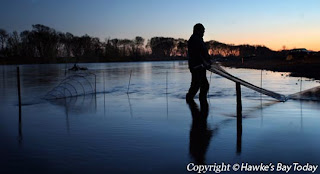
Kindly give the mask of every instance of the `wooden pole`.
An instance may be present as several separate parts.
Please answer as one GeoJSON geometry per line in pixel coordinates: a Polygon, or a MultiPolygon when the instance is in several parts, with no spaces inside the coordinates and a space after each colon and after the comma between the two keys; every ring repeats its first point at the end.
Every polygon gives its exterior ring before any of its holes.
{"type": "Polygon", "coordinates": [[[105,92],[106,94],[105,87],[105,72],[103,72],[103,87],[104,91],[103,89],[104,99],[104,117],[106,112],[105,109],[105,92]]]}
{"type": "Polygon", "coordinates": [[[241,87],[239,82],[236,82],[236,88],[237,102],[237,116],[240,115],[242,115],[242,112],[241,114],[242,110],[242,106],[241,95],[241,87]]]}
{"type": "Polygon", "coordinates": [[[103,72],[103,84],[104,94],[105,92],[105,72],[103,72]]]}
{"type": "Polygon", "coordinates": [[[261,71],[261,77],[260,86],[262,89],[262,68],[261,71]]]}
{"type": "Polygon", "coordinates": [[[166,94],[168,94],[168,70],[166,73],[166,94]]]}
{"type": "Polygon", "coordinates": [[[131,69],[129,80],[127,91],[127,95],[129,93],[129,89],[131,81],[132,71],[131,69]]]}
{"type": "MultiPolygon", "coordinates": [[[[207,95],[207,99],[209,97],[210,87],[211,83],[212,71],[210,75],[209,87],[207,95]]],[[[210,103],[210,98],[209,101],[210,103]]]]}
{"type": "Polygon", "coordinates": [[[168,118],[168,71],[166,71],[166,98],[167,112],[167,120],[168,118]]]}
{"type": "Polygon", "coordinates": [[[300,79],[300,93],[302,90],[302,76],[300,79]]]}
{"type": "Polygon", "coordinates": [[[18,95],[19,110],[19,122],[21,122],[21,92],[20,88],[21,90],[20,85],[20,74],[19,65],[17,68],[17,81],[18,95]]]}
{"type": "Polygon", "coordinates": [[[241,92],[241,88],[240,83],[236,82],[236,87],[237,103],[237,153],[241,153],[241,152],[242,146],[241,148],[242,142],[242,109],[241,92]]]}
{"type": "Polygon", "coordinates": [[[67,73],[67,58],[65,58],[65,77],[67,73]]]}
{"type": "Polygon", "coordinates": [[[95,95],[96,93],[96,74],[94,74],[95,78],[95,95]]]}

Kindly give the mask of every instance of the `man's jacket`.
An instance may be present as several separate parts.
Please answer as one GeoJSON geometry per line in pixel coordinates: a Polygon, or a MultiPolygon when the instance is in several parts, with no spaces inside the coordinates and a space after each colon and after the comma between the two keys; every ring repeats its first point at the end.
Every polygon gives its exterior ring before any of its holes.
{"type": "Polygon", "coordinates": [[[195,34],[193,34],[188,41],[188,59],[189,69],[191,70],[203,66],[201,67],[206,67],[210,61],[210,57],[208,54],[208,50],[203,40],[203,38],[195,34]]]}

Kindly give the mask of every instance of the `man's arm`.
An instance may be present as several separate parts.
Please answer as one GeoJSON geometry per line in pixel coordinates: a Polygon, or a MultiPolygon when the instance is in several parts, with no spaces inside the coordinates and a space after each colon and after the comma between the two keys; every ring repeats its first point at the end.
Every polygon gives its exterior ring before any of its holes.
{"type": "Polygon", "coordinates": [[[208,50],[203,40],[200,42],[202,42],[201,47],[201,54],[204,67],[207,69],[211,67],[211,59],[209,53],[208,55],[208,50]]]}

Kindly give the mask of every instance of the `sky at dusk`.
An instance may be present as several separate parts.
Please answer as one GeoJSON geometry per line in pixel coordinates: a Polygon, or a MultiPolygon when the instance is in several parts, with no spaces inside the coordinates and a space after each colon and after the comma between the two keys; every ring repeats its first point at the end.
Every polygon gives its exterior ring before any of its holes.
{"type": "Polygon", "coordinates": [[[0,28],[6,29],[8,32],[17,31],[30,30],[32,24],[42,24],[53,28],[62,32],[70,32],[76,35],[82,35],[86,34],[97,37],[102,41],[106,38],[125,38],[132,39],[136,36],[141,36],[147,39],[157,36],[180,38],[188,39],[192,33],[193,24],[201,23],[206,27],[206,32],[204,38],[205,41],[214,40],[225,43],[232,44],[255,44],[264,45],[274,50],[280,50],[285,45],[287,49],[298,48],[305,48],[316,51],[320,51],[320,0],[314,0],[81,0],[1,0],[0,13],[0,28]]]}

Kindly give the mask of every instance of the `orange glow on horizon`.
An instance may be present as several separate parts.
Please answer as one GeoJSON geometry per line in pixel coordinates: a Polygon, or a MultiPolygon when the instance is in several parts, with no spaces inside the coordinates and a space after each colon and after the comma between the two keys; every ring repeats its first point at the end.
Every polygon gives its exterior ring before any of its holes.
{"type": "Polygon", "coordinates": [[[294,30],[283,32],[279,31],[278,33],[268,32],[270,33],[246,33],[242,34],[238,33],[218,35],[211,35],[209,34],[203,38],[207,41],[210,40],[215,40],[224,43],[228,44],[241,45],[245,44],[254,45],[264,45],[272,50],[277,51],[282,50],[285,46],[285,49],[304,48],[308,50],[316,51],[320,51],[320,32],[313,30],[300,30],[296,29],[298,30],[294,30]]]}

